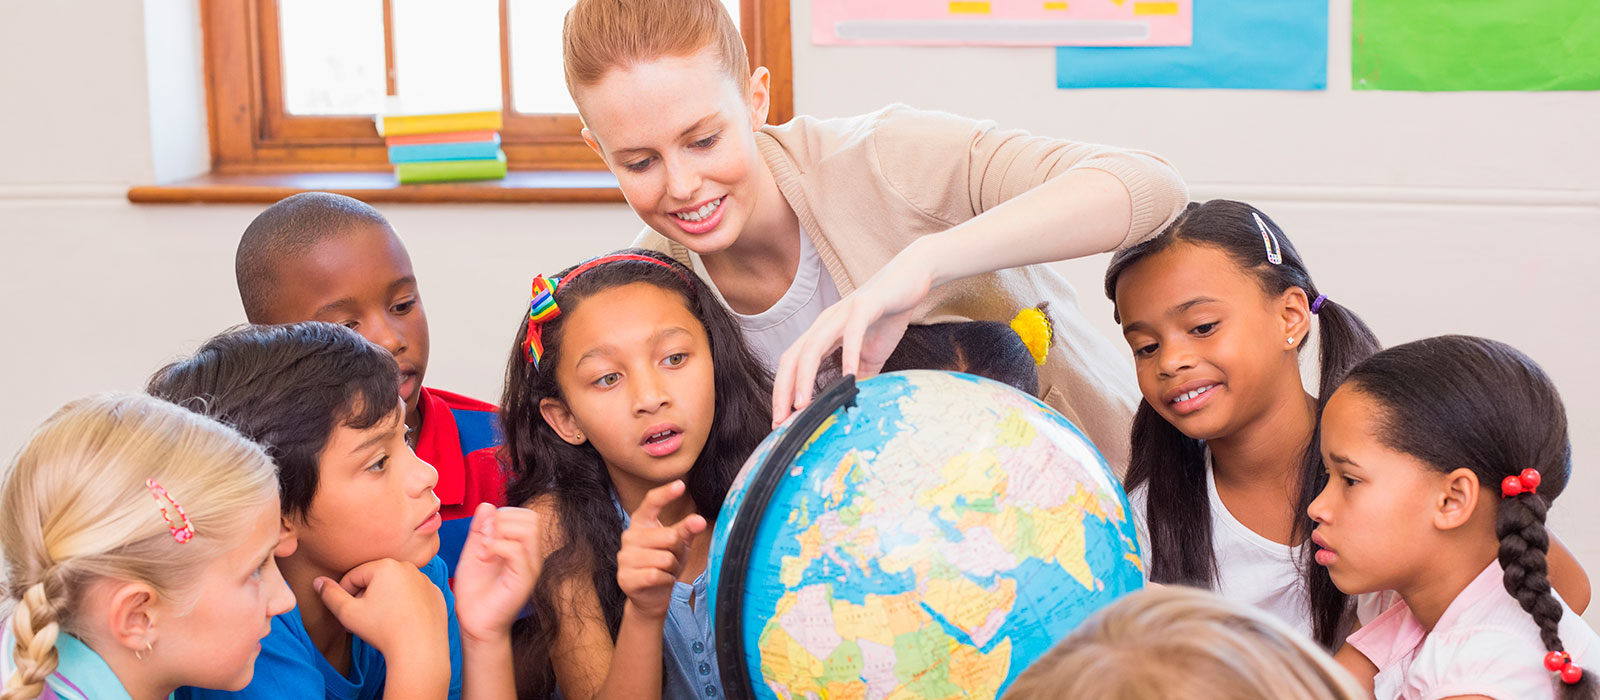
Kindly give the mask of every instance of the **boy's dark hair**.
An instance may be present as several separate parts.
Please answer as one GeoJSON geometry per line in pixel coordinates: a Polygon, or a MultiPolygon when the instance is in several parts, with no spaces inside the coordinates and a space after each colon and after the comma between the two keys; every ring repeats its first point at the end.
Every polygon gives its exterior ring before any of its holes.
{"type": "Polygon", "coordinates": [[[613,488],[603,458],[590,443],[574,446],[561,439],[541,416],[540,403],[543,398],[563,399],[554,371],[561,357],[563,320],[599,291],[636,283],[647,283],[683,301],[706,330],[713,362],[715,409],[710,436],[684,480],[699,514],[714,523],[734,476],[771,427],[771,376],[743,341],[740,330],[732,316],[693,271],[660,254],[645,249],[628,249],[617,253],[654,257],[666,266],[640,261],[616,261],[593,267],[562,288],[556,298],[563,315],[542,326],[544,352],[538,366],[529,363],[521,344],[527,333],[527,311],[523,311],[510,354],[500,415],[506,438],[503,449],[512,478],[507,487],[507,504],[522,505],[541,498],[552,501],[564,541],[548,555],[532,598],[534,614],[513,628],[519,697],[551,697],[556,685],[548,659],[558,634],[562,583],[580,576],[589,578],[614,639],[619,628],[626,598],[618,586],[616,557],[624,527],[613,498],[613,488]]]}
{"type": "MultiPolygon", "coordinates": [[[[1160,416],[1147,401],[1141,400],[1132,427],[1130,463],[1124,486],[1130,491],[1143,485],[1147,490],[1147,522],[1152,550],[1149,554],[1151,581],[1214,588],[1218,574],[1214,555],[1203,443],[1184,434],[1160,416]]],[[[1105,295],[1115,303],[1118,278],[1131,266],[1180,242],[1212,247],[1225,253],[1242,270],[1256,277],[1265,293],[1275,296],[1297,286],[1313,301],[1320,295],[1304,262],[1292,242],[1271,218],[1248,204],[1227,200],[1212,200],[1205,203],[1190,203],[1174,222],[1155,238],[1115,254],[1105,276],[1105,295]],[[1257,218],[1267,227],[1281,251],[1281,264],[1271,264],[1257,218]]],[[[1380,349],[1375,335],[1355,313],[1329,299],[1317,309],[1320,371],[1318,396],[1325,399],[1351,366],[1380,349]]],[[[1315,639],[1331,648],[1340,638],[1349,600],[1323,575],[1310,581],[1315,639]]],[[[1325,478],[1316,426],[1302,458],[1300,500],[1294,536],[1297,542],[1309,536],[1314,524],[1304,513],[1320,489],[1319,478],[1325,478]]],[[[1303,571],[1323,569],[1308,559],[1299,563],[1303,571]]]]}
{"type": "Polygon", "coordinates": [[[330,237],[347,233],[360,226],[375,226],[390,231],[388,221],[373,207],[351,197],[325,192],[308,192],[290,196],[268,207],[249,224],[241,238],[236,252],[235,267],[238,290],[248,319],[253,322],[263,321],[276,291],[277,281],[276,265],[304,253],[317,244],[330,237]]]}
{"type": "Polygon", "coordinates": [[[1020,336],[1009,324],[995,321],[968,321],[909,326],[900,342],[882,367],[883,372],[913,369],[933,369],[955,371],[986,377],[1012,386],[1031,395],[1038,395],[1038,374],[1036,362],[1020,336]]]}
{"type": "Polygon", "coordinates": [[[245,326],[226,331],[205,342],[192,356],[165,366],[148,381],[147,393],[224,422],[264,447],[277,464],[282,512],[287,516],[304,519],[318,488],[320,457],[336,425],[362,430],[371,428],[393,414],[399,405],[397,365],[390,354],[344,326],[322,322],[305,322],[278,326],[245,326]]]}
{"type": "MultiPolygon", "coordinates": [[[[1551,592],[1546,560],[1549,538],[1545,523],[1549,504],[1563,492],[1571,473],[1571,451],[1564,406],[1552,381],[1534,361],[1515,349],[1500,342],[1469,336],[1442,336],[1409,343],[1377,353],[1351,369],[1341,386],[1376,401],[1377,439],[1388,448],[1410,455],[1443,473],[1465,466],[1476,474],[1480,485],[1479,507],[1494,507],[1504,588],[1536,622],[1546,651],[1564,651],[1557,629],[1564,611],[1551,592]],[[1501,498],[1501,482],[1531,467],[1541,474],[1537,492],[1501,498]]],[[[1578,685],[1561,684],[1560,698],[1596,698],[1600,687],[1587,669],[1578,685]]],[[[1515,659],[1512,663],[1541,663],[1543,659],[1515,659]]]]}

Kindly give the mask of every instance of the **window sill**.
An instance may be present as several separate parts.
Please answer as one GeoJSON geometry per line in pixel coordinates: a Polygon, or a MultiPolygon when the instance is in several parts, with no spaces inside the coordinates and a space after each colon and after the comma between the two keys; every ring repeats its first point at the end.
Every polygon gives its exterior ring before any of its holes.
{"type": "Polygon", "coordinates": [[[294,194],[310,191],[334,192],[371,203],[620,203],[625,201],[613,176],[608,171],[512,171],[502,180],[399,185],[392,172],[314,172],[263,174],[210,174],[166,184],[131,187],[126,194],[129,202],[145,204],[199,203],[272,203],[294,194]]]}

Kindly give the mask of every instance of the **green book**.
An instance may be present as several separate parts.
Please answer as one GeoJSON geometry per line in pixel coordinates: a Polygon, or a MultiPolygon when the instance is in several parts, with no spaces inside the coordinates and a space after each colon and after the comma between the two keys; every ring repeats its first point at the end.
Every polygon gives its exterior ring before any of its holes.
{"type": "Polygon", "coordinates": [[[494,159],[479,159],[419,162],[397,164],[395,168],[396,177],[401,184],[454,181],[501,179],[506,176],[507,168],[506,157],[502,149],[494,159]]]}

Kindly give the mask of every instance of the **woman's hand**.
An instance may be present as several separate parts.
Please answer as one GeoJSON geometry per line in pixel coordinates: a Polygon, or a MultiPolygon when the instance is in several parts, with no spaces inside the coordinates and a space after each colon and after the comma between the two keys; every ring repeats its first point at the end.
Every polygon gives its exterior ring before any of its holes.
{"type": "Polygon", "coordinates": [[[925,247],[914,243],[898,254],[863,285],[834,305],[824,310],[813,324],[780,358],[775,376],[772,409],[774,427],[782,422],[794,411],[805,408],[811,402],[817,371],[825,356],[842,347],[842,374],[866,378],[879,372],[904,334],[914,310],[935,284],[935,276],[925,247]]]}

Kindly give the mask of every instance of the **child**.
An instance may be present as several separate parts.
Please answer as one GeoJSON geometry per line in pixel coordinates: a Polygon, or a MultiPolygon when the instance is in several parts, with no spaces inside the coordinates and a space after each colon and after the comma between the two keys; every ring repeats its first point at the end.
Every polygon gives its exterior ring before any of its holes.
{"type": "Polygon", "coordinates": [[[1181,700],[1191,698],[1227,698],[1233,700],[1358,700],[1367,697],[1355,680],[1323,651],[1275,617],[1253,607],[1229,601],[1213,594],[1183,586],[1163,586],[1132,593],[1090,618],[1071,635],[1022,673],[1004,695],[1004,700],[1053,700],[1057,698],[1094,698],[1098,700],[1181,700]]]}
{"type": "Polygon", "coordinates": [[[807,403],[820,360],[842,344],[844,372],[872,374],[889,355],[909,321],[930,317],[1005,321],[1021,307],[1045,298],[1057,304],[1059,346],[1039,373],[1044,399],[1084,429],[1115,466],[1126,464],[1123,445],[1136,395],[1113,348],[1080,316],[1070,284],[1040,263],[1098,253],[1139,242],[1155,233],[1182,208],[1187,193],[1172,166],[1150,154],[1001,130],[995,124],[896,105],[858,117],[824,120],[801,116],[782,126],[767,126],[770,75],[764,67],[751,70],[736,26],[719,0],[582,0],[567,14],[563,35],[565,79],[584,123],[584,138],[610,168],[631,206],[649,227],[636,242],[695,268],[734,313],[749,342],[768,367],[779,367],[772,408],[778,421],[807,403]]]}
{"type": "MultiPolygon", "coordinates": [[[[1215,590],[1226,598],[1261,607],[1332,649],[1348,630],[1344,596],[1330,586],[1305,585],[1303,543],[1312,524],[1303,516],[1316,482],[1301,475],[1322,473],[1315,430],[1316,402],[1302,387],[1299,358],[1315,315],[1319,331],[1319,395],[1324,396],[1350,366],[1379,349],[1374,335],[1354,313],[1319,293],[1296,247],[1267,215],[1240,201],[1217,200],[1192,205],[1159,237],[1114,256],[1106,274],[1106,289],[1133,355],[1143,400],[1136,415],[1131,442],[1132,460],[1125,484],[1146,538],[1151,581],[1186,584],[1215,590]]],[[[1563,588],[1587,594],[1587,578],[1568,553],[1563,588]]]]}
{"type": "Polygon", "coordinates": [[[741,340],[736,322],[692,271],[659,254],[633,250],[590,260],[552,279],[535,278],[533,297],[509,363],[501,413],[513,477],[507,498],[539,511],[554,541],[533,597],[534,617],[540,624],[520,657],[528,664],[518,689],[520,697],[546,697],[557,689],[565,700],[600,698],[722,698],[704,578],[713,521],[736,472],[770,427],[766,404],[771,379],[741,340]]]}
{"type": "MultiPolygon", "coordinates": [[[[537,577],[534,514],[481,506],[457,571],[455,596],[445,584],[444,563],[437,557],[440,501],[433,493],[437,473],[409,450],[394,357],[347,329],[329,323],[310,322],[238,329],[208,340],[195,354],[158,372],[149,383],[149,393],[222,420],[266,446],[277,462],[284,534],[298,543],[292,552],[279,552],[278,563],[296,599],[297,608],[275,617],[258,662],[255,681],[232,698],[444,698],[502,696],[511,692],[509,627],[537,577]]],[[[186,688],[184,698],[223,697],[219,693],[186,688]]]]}
{"type": "Polygon", "coordinates": [[[1314,521],[1315,558],[1342,592],[1353,594],[1392,590],[1399,600],[1349,638],[1348,644],[1364,658],[1369,679],[1374,670],[1376,698],[1595,698],[1594,659],[1600,652],[1600,639],[1553,590],[1547,577],[1545,513],[1567,484],[1572,466],[1565,411],[1553,383],[1533,361],[1503,343],[1463,336],[1445,336],[1410,343],[1381,352],[1356,366],[1327,402],[1322,417],[1322,451],[1328,479],[1307,512],[1314,521]]]}
{"type": "MultiPolygon", "coordinates": [[[[1303,633],[1313,632],[1309,601],[1296,562],[1304,535],[1299,509],[1300,477],[1307,459],[1315,460],[1315,401],[1302,386],[1299,358],[1315,315],[1319,320],[1321,386],[1330,387],[1350,365],[1379,349],[1374,335],[1354,313],[1320,294],[1296,248],[1269,217],[1248,205],[1223,199],[1189,206],[1161,236],[1117,254],[1108,266],[1105,286],[1132,352],[1143,399],[1135,417],[1126,485],[1147,542],[1150,580],[1212,589],[1229,599],[1266,609],[1303,633]]],[[[1331,645],[1334,630],[1325,635],[1319,619],[1316,637],[1331,645]]]]}
{"type": "Polygon", "coordinates": [[[0,493],[0,543],[6,562],[5,602],[15,610],[5,622],[0,657],[0,698],[8,700],[166,697],[182,684],[236,691],[251,682],[259,640],[267,634],[272,617],[290,609],[294,600],[275,564],[272,552],[280,546],[277,487],[272,463],[261,448],[220,423],[146,396],[105,394],[70,402],[38,428],[18,455],[0,493]]]}
{"type": "Polygon", "coordinates": [[[250,323],[276,324],[315,320],[344,324],[393,354],[399,366],[400,396],[406,401],[407,440],[419,458],[433,466],[440,476],[434,491],[441,502],[440,555],[453,573],[471,518],[480,503],[503,504],[504,475],[494,455],[500,441],[492,405],[452,393],[422,386],[429,359],[429,331],[417,281],[406,249],[379,211],[355,199],[330,193],[314,192],[291,196],[266,209],[245,229],[235,257],[238,289],[250,323]]]}
{"type": "Polygon", "coordinates": [[[1009,324],[992,321],[946,322],[909,326],[893,352],[885,361],[881,371],[888,372],[910,369],[937,369],[974,374],[1010,385],[1030,395],[1038,395],[1038,366],[1044,363],[1051,336],[1050,322],[1040,308],[1025,309],[1009,324]]]}

